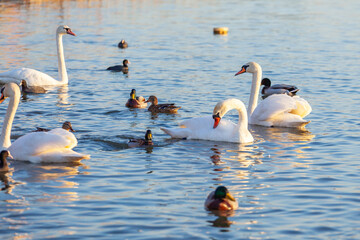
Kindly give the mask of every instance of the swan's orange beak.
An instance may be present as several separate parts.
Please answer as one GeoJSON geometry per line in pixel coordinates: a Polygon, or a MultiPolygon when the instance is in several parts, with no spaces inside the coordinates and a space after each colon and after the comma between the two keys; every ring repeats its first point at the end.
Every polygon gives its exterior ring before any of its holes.
{"type": "Polygon", "coordinates": [[[69,34],[75,36],[77,35],[70,30],[72,29],[69,29],[66,31],[68,35],[69,34]]]}
{"type": "Polygon", "coordinates": [[[240,71],[235,74],[235,76],[236,76],[245,72],[246,72],[246,68],[244,67],[242,67],[240,71]]]}
{"type": "Polygon", "coordinates": [[[4,94],[2,92],[0,99],[0,105],[5,99],[4,94]]]}
{"type": "Polygon", "coordinates": [[[221,118],[219,117],[213,117],[214,121],[214,125],[213,128],[215,129],[217,127],[220,122],[221,118]]]}

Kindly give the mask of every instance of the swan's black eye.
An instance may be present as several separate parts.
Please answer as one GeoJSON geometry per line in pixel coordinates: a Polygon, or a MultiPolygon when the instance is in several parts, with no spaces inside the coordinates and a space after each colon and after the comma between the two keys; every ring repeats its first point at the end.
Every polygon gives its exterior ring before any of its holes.
{"type": "Polygon", "coordinates": [[[220,118],[219,111],[217,114],[213,115],[213,119],[218,118],[220,118]]]}

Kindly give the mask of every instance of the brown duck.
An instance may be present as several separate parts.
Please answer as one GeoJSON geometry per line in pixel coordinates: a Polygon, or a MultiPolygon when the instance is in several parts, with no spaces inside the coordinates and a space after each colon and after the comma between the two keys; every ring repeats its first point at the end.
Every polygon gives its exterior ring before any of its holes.
{"type": "Polygon", "coordinates": [[[131,108],[146,108],[147,106],[147,102],[145,102],[145,100],[142,96],[136,97],[136,90],[134,89],[133,88],[130,94],[130,100],[129,98],[126,104],[126,107],[131,108]]]}
{"type": "Polygon", "coordinates": [[[150,102],[152,103],[148,109],[148,111],[150,111],[153,113],[177,113],[178,109],[182,108],[180,107],[176,107],[174,103],[158,104],[158,102],[157,97],[152,95],[153,96],[150,96],[146,102],[150,102]]]}
{"type": "MultiPolygon", "coordinates": [[[[67,121],[63,123],[62,128],[63,129],[71,132],[75,132],[75,130],[73,130],[71,123],[68,121],[67,121]]],[[[51,130],[49,129],[39,127],[36,127],[38,128],[34,131],[37,132],[47,132],[51,130]]]]}
{"type": "Polygon", "coordinates": [[[9,171],[8,162],[7,163],[7,158],[11,158],[11,159],[13,158],[8,150],[3,150],[2,152],[1,150],[0,157],[0,172],[5,171],[9,171]]]}

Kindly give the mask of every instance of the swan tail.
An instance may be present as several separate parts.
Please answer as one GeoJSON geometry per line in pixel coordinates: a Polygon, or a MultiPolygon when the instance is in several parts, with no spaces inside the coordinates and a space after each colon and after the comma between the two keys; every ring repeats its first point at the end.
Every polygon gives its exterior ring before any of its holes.
{"type": "Polygon", "coordinates": [[[159,128],[167,134],[171,136],[173,138],[185,138],[189,137],[190,133],[190,130],[186,128],[159,128]]]}

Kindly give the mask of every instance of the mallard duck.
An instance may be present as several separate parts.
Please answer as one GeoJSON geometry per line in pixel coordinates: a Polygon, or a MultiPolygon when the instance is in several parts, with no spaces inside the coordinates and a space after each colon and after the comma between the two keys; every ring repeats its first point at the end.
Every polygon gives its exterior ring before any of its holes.
{"type": "Polygon", "coordinates": [[[118,48],[119,48],[123,49],[128,47],[128,43],[123,39],[118,43],[118,48]]]}
{"type": "Polygon", "coordinates": [[[43,87],[37,86],[28,86],[26,81],[22,79],[20,84],[22,92],[27,93],[46,93],[46,91],[43,87]]]}
{"type": "Polygon", "coordinates": [[[12,159],[13,158],[8,150],[3,150],[2,152],[1,150],[0,157],[0,172],[4,171],[8,171],[9,169],[7,159],[8,157],[12,159]]]}
{"type": "Polygon", "coordinates": [[[148,111],[150,111],[153,113],[177,113],[178,109],[182,108],[180,107],[176,107],[174,103],[160,104],[158,104],[158,102],[157,97],[152,95],[153,96],[150,96],[146,102],[150,102],[152,103],[148,109],[148,111]]]}
{"type": "Polygon", "coordinates": [[[205,202],[205,208],[209,210],[234,210],[238,208],[238,203],[225,186],[218,186],[215,191],[211,192],[208,196],[205,202]]]}
{"type": "Polygon", "coordinates": [[[129,98],[126,104],[126,107],[133,108],[146,108],[147,106],[147,102],[146,102],[144,97],[141,96],[137,97],[136,96],[136,90],[134,89],[133,88],[130,94],[130,100],[129,98]]]}
{"type": "MultiPolygon", "coordinates": [[[[73,130],[71,123],[69,121],[65,121],[62,126],[62,129],[72,132],[75,132],[75,130],[73,130]]],[[[37,129],[33,132],[47,132],[51,130],[49,129],[39,127],[37,127],[37,129]]]]}
{"type": "Polygon", "coordinates": [[[145,138],[143,139],[133,139],[129,140],[128,145],[130,147],[144,146],[148,146],[153,145],[152,139],[152,135],[151,130],[147,130],[145,136],[145,138]]]}
{"type": "Polygon", "coordinates": [[[269,96],[273,94],[286,94],[290,96],[294,96],[299,90],[296,86],[292,85],[282,84],[276,84],[271,86],[271,82],[270,79],[266,78],[263,78],[261,82],[261,85],[265,86],[263,87],[261,92],[262,94],[262,98],[264,99],[269,96]]]}
{"type": "Polygon", "coordinates": [[[107,70],[118,72],[122,71],[124,73],[128,73],[128,64],[131,64],[129,63],[131,62],[126,59],[123,60],[123,65],[118,65],[112,66],[107,68],[107,70]]]}

